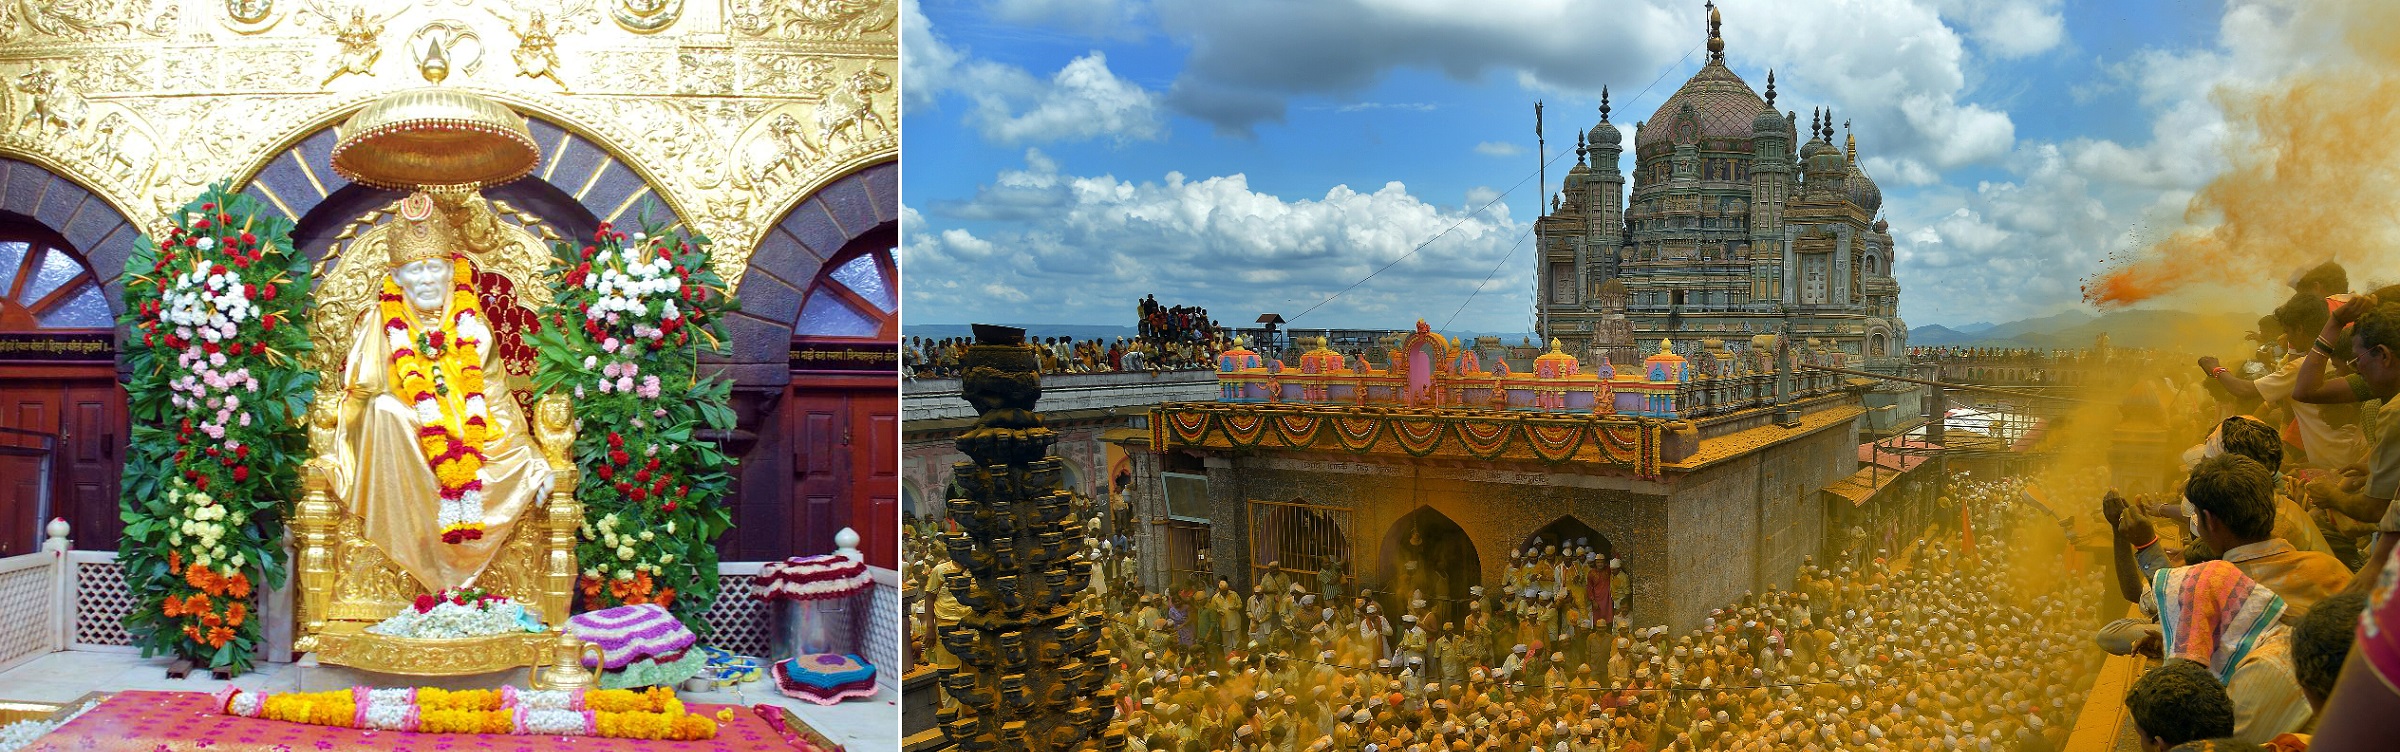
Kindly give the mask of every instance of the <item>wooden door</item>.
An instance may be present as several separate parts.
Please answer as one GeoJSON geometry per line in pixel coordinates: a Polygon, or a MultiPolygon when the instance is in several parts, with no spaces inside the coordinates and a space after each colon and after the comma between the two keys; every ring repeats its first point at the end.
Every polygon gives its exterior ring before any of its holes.
{"type": "MultiPolygon", "coordinates": [[[[50,502],[49,516],[65,518],[71,525],[73,539],[80,550],[114,550],[123,527],[118,510],[119,483],[127,437],[124,395],[119,387],[107,379],[30,379],[0,378],[0,427],[54,436],[48,489],[50,502]]],[[[9,451],[0,461],[0,556],[26,553],[37,542],[46,521],[40,508],[39,458],[32,452],[9,451]]],[[[42,445],[38,437],[13,433],[0,435],[0,444],[18,450],[36,450],[42,445]]]]}
{"type": "Polygon", "coordinates": [[[119,491],[123,460],[128,441],[125,396],[117,384],[82,382],[63,387],[58,466],[63,470],[53,492],[53,508],[71,512],[67,515],[80,549],[115,549],[124,527],[119,510],[119,491]]]}
{"type": "Polygon", "coordinates": [[[845,526],[861,535],[860,549],[871,565],[895,567],[899,502],[899,416],[896,396],[887,390],[813,387],[802,382],[790,387],[782,406],[782,424],[792,475],[788,501],[778,515],[753,510],[744,520],[779,519],[784,523],[773,535],[743,535],[742,555],[767,558],[831,552],[834,535],[845,526]]]}
{"type": "Polygon", "coordinates": [[[794,474],[783,539],[787,555],[827,553],[833,549],[832,540],[845,518],[850,459],[847,447],[850,431],[847,393],[818,393],[795,387],[786,395],[784,411],[786,436],[792,452],[791,465],[794,474]]]}
{"type": "MultiPolygon", "coordinates": [[[[15,430],[0,434],[0,477],[0,558],[36,551],[44,522],[40,500],[44,489],[41,474],[44,436],[56,437],[62,394],[54,385],[46,388],[25,382],[0,381],[0,427],[15,430]]],[[[59,474],[54,462],[53,479],[59,474]]]]}
{"type": "Polygon", "coordinates": [[[853,469],[850,493],[850,525],[861,537],[860,549],[870,565],[897,569],[899,502],[900,428],[896,396],[890,392],[861,391],[849,398],[852,444],[849,452],[853,469]]]}

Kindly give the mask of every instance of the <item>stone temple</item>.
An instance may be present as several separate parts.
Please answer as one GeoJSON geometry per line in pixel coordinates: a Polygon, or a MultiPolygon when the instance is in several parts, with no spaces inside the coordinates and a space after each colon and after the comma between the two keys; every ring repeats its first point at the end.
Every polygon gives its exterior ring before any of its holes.
{"type": "Polygon", "coordinates": [[[1662,340],[1673,340],[1678,351],[1695,352],[1700,339],[1746,342],[1750,335],[1779,333],[1824,342],[1862,360],[1869,371],[1898,373],[1908,331],[1899,316],[1891,235],[1880,217],[1881,191],[1861,167],[1854,135],[1837,147],[1833,112],[1813,112],[1807,141],[1797,138],[1797,113],[1776,111],[1773,72],[1762,96],[1727,66],[1717,17],[1712,8],[1706,65],[1632,132],[1632,174],[1620,169],[1627,138],[1613,122],[1605,90],[1598,123],[1578,137],[1577,157],[1548,213],[1537,220],[1537,319],[1543,339],[1562,339],[1570,353],[1628,364],[1654,353],[1662,340]]]}

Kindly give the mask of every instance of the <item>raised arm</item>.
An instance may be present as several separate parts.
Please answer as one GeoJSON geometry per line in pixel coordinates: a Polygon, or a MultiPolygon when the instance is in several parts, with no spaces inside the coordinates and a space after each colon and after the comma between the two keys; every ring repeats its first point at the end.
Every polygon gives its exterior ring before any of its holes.
{"type": "Polygon", "coordinates": [[[2245,400],[2256,400],[2261,397],[2255,385],[2233,373],[2229,368],[2222,366],[2220,360],[2214,356],[2203,356],[2198,359],[2198,364],[2208,378],[2220,384],[2236,397],[2245,400]]]}
{"type": "Polygon", "coordinates": [[[2295,401],[2312,404],[2344,404],[2363,401],[2345,382],[2324,379],[2324,367],[2336,350],[2348,327],[2364,312],[2372,309],[2378,303],[2371,294],[2355,298],[2333,311],[2313,343],[2297,374],[2293,397],[2295,401]]]}

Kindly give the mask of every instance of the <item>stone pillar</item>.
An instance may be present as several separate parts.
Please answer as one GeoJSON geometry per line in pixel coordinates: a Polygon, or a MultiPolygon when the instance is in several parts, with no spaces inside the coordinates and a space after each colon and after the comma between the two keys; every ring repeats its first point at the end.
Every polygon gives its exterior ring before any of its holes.
{"type": "Polygon", "coordinates": [[[1210,502],[1210,545],[1211,569],[1218,578],[1227,580],[1246,596],[1251,590],[1251,568],[1249,558],[1247,497],[1236,469],[1233,456],[1211,455],[1205,458],[1210,502]]]}
{"type": "Polygon", "coordinates": [[[963,496],[948,499],[949,515],[961,530],[944,536],[950,558],[958,567],[942,584],[971,612],[956,623],[937,625],[938,637],[959,663],[937,668],[938,682],[950,702],[936,713],[937,723],[954,745],[968,752],[1122,751],[1125,743],[1124,724],[1113,721],[1116,690],[1108,686],[1110,653],[1100,646],[1104,613],[1078,605],[1089,581],[1091,563],[1083,558],[1084,523],[1072,511],[1071,494],[1060,488],[1061,460],[1051,453],[1059,437],[1032,410],[1041,393],[1036,355],[1021,329],[976,325],[976,342],[965,357],[964,396],[978,411],[977,423],[957,439],[957,447],[972,459],[955,466],[963,496]]]}

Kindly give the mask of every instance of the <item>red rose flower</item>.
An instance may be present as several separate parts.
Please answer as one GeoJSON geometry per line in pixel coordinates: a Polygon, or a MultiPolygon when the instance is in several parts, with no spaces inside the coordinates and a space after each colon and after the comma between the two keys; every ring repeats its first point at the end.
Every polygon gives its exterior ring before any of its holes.
{"type": "Polygon", "coordinates": [[[595,469],[595,474],[599,476],[603,481],[609,481],[613,480],[614,469],[610,466],[604,465],[595,469]]]}
{"type": "Polygon", "coordinates": [[[417,597],[414,604],[416,611],[420,613],[428,612],[440,602],[431,594],[424,594],[417,597]]]}
{"type": "Polygon", "coordinates": [[[279,285],[269,285],[263,292],[261,297],[265,300],[274,300],[278,293],[279,285]]]}
{"type": "Polygon", "coordinates": [[[662,507],[663,511],[671,512],[676,510],[678,505],[676,500],[672,499],[668,499],[662,507]]]}
{"type": "Polygon", "coordinates": [[[235,466],[232,473],[235,482],[241,482],[246,481],[250,469],[246,466],[235,466]]]}
{"type": "Polygon", "coordinates": [[[622,449],[624,442],[623,438],[619,433],[611,432],[607,436],[607,441],[611,449],[622,449]]]}
{"type": "Polygon", "coordinates": [[[246,458],[249,453],[250,449],[248,445],[243,445],[235,448],[235,456],[238,458],[246,458]]]}

